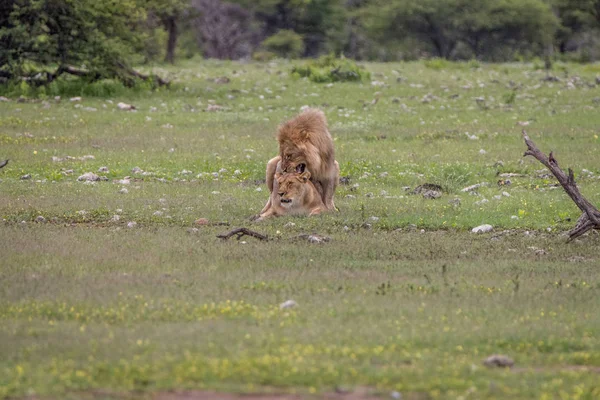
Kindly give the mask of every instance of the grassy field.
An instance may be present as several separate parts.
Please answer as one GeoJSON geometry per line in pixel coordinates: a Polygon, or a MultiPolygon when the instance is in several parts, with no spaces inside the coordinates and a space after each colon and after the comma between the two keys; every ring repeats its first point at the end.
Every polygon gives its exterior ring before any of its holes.
{"type": "Polygon", "coordinates": [[[281,61],[266,64],[201,61],[157,71],[178,81],[172,90],[149,93],[121,91],[102,97],[83,94],[80,103],[68,100],[75,88],[58,102],[50,92],[46,101],[0,102],[0,159],[11,159],[0,175],[0,398],[80,398],[231,399],[230,393],[284,394],[275,398],[532,399],[600,399],[600,237],[594,232],[568,244],[564,235],[581,213],[538,161],[522,157],[525,146],[519,133],[524,128],[543,151],[553,150],[562,167],[572,167],[584,196],[600,205],[600,65],[556,65],[552,82],[531,64],[485,65],[441,63],[365,64],[372,80],[361,83],[318,84],[289,76],[293,63],[281,61]],[[269,196],[263,181],[266,161],[277,153],[276,125],[293,116],[305,105],[321,108],[327,114],[344,182],[335,195],[340,212],[308,218],[287,217],[251,223],[269,196]],[[215,236],[236,227],[247,227],[269,236],[269,242],[247,237],[222,241],[215,236]],[[486,368],[482,360],[497,352],[515,359],[513,369],[486,368]],[[410,191],[425,182],[443,187],[443,197],[429,200],[410,191]],[[300,235],[317,233],[332,238],[328,243],[312,244],[300,235]],[[90,184],[76,180],[89,171],[108,179],[90,184]],[[470,229],[484,223],[494,225],[491,234],[472,234],[470,229]],[[118,101],[136,105],[136,113],[117,109],[118,101]],[[295,308],[279,309],[285,300],[298,302],[295,308]],[[485,185],[469,193],[461,189],[481,182],[485,185]],[[214,79],[225,76],[231,82],[219,83],[214,79]]]}

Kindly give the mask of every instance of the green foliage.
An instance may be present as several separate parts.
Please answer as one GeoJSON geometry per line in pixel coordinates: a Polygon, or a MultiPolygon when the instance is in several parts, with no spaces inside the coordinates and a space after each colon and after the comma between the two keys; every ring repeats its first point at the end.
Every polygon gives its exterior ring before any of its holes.
{"type": "Polygon", "coordinates": [[[440,58],[433,58],[431,59],[425,60],[424,63],[425,67],[435,70],[439,70],[446,69],[449,65],[450,64],[447,60],[440,58]]]}
{"type": "Polygon", "coordinates": [[[4,45],[0,49],[0,72],[12,79],[18,79],[23,76],[37,76],[31,81],[37,84],[50,83],[64,67],[71,66],[80,67],[84,66],[90,77],[101,78],[123,77],[122,69],[132,61],[133,48],[137,45],[139,38],[132,28],[146,15],[134,0],[111,2],[88,0],[73,1],[63,0],[35,0],[27,1],[9,0],[5,6],[9,13],[0,19],[0,39],[4,45]]]}
{"type": "Polygon", "coordinates": [[[278,56],[277,55],[271,52],[267,51],[257,51],[252,54],[252,59],[259,62],[265,62],[270,61],[276,58],[278,56]]]}
{"type": "Polygon", "coordinates": [[[293,67],[291,72],[292,76],[303,77],[307,77],[312,81],[318,83],[326,83],[342,81],[352,81],[356,82],[370,79],[370,74],[355,62],[349,59],[342,57],[337,59],[334,54],[322,57],[317,60],[309,62],[307,64],[293,67]]]}
{"type": "Polygon", "coordinates": [[[540,52],[545,44],[550,43],[559,23],[549,7],[543,0],[505,0],[501,1],[491,0],[474,1],[466,0],[409,0],[383,1],[375,1],[368,7],[364,17],[366,26],[374,37],[384,43],[394,42],[401,38],[411,37],[421,42],[422,51],[444,58],[458,58],[457,50],[461,45],[470,50],[470,55],[465,53],[462,57],[492,58],[498,56],[507,57],[503,52],[509,49],[515,52],[520,46],[540,52]]]}
{"type": "Polygon", "coordinates": [[[301,35],[298,34],[291,30],[281,30],[263,41],[261,47],[265,48],[268,51],[274,53],[280,57],[287,58],[298,58],[304,53],[304,43],[301,35]]]}

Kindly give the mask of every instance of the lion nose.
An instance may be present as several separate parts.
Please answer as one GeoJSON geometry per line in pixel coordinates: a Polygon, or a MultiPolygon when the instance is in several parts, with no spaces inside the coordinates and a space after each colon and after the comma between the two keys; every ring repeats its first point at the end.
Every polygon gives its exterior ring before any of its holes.
{"type": "Polygon", "coordinates": [[[283,197],[284,193],[282,192],[280,192],[278,193],[280,197],[283,197]]]}

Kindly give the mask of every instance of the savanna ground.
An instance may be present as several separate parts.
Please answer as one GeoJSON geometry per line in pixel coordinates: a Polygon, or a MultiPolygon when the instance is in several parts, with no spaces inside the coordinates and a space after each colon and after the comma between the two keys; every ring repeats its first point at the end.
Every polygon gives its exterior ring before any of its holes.
{"type": "Polygon", "coordinates": [[[600,85],[595,84],[600,65],[558,65],[553,72],[560,82],[542,80],[546,74],[530,65],[488,65],[428,63],[366,64],[373,82],[318,84],[290,77],[291,63],[249,64],[202,61],[165,72],[180,83],[171,90],[145,93],[118,92],[106,97],[83,96],[81,103],[62,101],[0,102],[0,158],[12,159],[0,172],[0,398],[144,398],[173,399],[236,398],[233,393],[286,394],[278,397],[389,398],[394,391],[403,398],[590,399],[600,398],[600,237],[594,232],[568,244],[564,235],[581,213],[536,160],[523,158],[522,124],[543,151],[553,150],[562,167],[572,166],[583,194],[595,204],[600,204],[600,85]],[[308,218],[289,217],[251,223],[269,197],[263,181],[265,162],[277,153],[276,124],[296,114],[303,105],[317,106],[326,111],[345,182],[336,193],[337,213],[308,218]],[[270,236],[269,242],[247,237],[222,242],[216,235],[242,225],[270,236]],[[443,197],[429,200],[405,190],[424,183],[441,184],[443,197]],[[516,360],[513,369],[486,368],[481,361],[498,352],[516,360]],[[312,244],[297,236],[313,232],[331,237],[328,243],[312,244]],[[76,180],[87,171],[109,178],[89,185],[76,180]],[[494,226],[492,233],[472,234],[470,229],[485,222],[494,226]],[[115,105],[121,101],[136,105],[137,112],[120,111],[115,105]],[[460,189],[478,183],[488,183],[471,194],[460,189]],[[281,310],[279,304],[292,298],[299,306],[281,310]],[[224,107],[218,111],[205,111],[212,104],[224,107]],[[230,83],[213,82],[224,75],[230,83]],[[117,182],[130,175],[130,184],[117,182]],[[209,224],[194,224],[203,217],[209,224]]]}

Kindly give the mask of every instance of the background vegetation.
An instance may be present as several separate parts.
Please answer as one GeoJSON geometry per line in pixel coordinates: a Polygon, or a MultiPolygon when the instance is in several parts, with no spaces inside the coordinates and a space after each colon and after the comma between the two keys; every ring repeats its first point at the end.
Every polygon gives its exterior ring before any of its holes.
{"type": "Polygon", "coordinates": [[[331,53],[361,60],[411,60],[434,57],[455,60],[506,61],[530,60],[538,56],[550,63],[555,60],[591,61],[600,58],[600,1],[596,0],[358,0],[182,0],[71,1],[64,0],[4,0],[0,6],[0,78],[5,81],[25,78],[37,85],[45,85],[65,73],[74,73],[87,79],[118,78],[132,84],[133,79],[147,79],[131,72],[130,65],[164,60],[172,64],[178,58],[201,56],[208,58],[231,59],[250,58],[265,59],[267,52],[280,57],[314,57],[331,53]]]}

